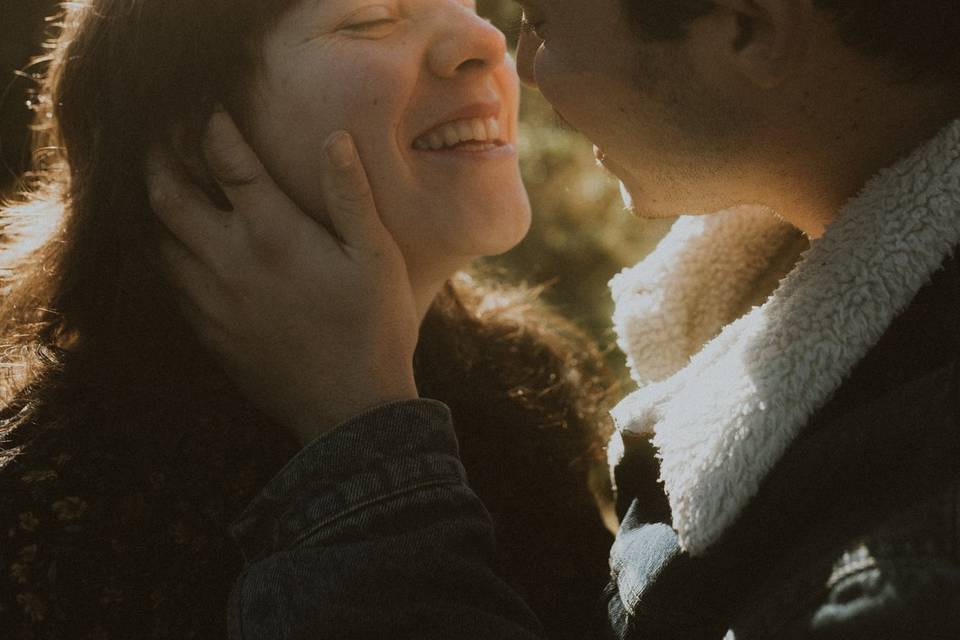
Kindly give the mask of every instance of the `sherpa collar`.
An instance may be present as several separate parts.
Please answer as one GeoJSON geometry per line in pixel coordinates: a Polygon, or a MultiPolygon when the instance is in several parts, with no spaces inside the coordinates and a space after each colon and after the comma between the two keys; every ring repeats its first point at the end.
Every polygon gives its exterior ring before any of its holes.
{"type": "Polygon", "coordinates": [[[958,120],[906,159],[876,175],[782,281],[766,302],[746,312],[752,291],[763,290],[764,278],[781,271],[797,254],[797,236],[768,212],[745,208],[703,217],[682,217],[648,259],[616,276],[611,283],[616,306],[615,327],[635,380],[644,387],[625,398],[612,412],[618,431],[652,435],[661,459],[661,473],[681,546],[692,555],[703,554],[735,520],[808,420],[828,399],[960,241],[960,124],[958,120]]]}

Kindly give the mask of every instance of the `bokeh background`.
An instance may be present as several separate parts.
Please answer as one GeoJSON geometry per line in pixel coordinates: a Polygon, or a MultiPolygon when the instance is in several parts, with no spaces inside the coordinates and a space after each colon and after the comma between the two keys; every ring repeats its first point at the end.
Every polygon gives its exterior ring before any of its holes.
{"type": "MultiPolygon", "coordinates": [[[[613,274],[644,256],[667,230],[671,221],[641,221],[623,210],[617,183],[594,161],[592,146],[579,133],[563,129],[558,118],[538,93],[524,89],[521,117],[521,166],[534,210],[534,226],[524,242],[508,254],[485,260],[485,266],[509,281],[546,286],[543,296],[591,333],[602,347],[611,366],[622,379],[625,375],[623,356],[616,351],[610,324],[611,304],[606,285],[613,274]]],[[[0,195],[10,195],[17,187],[17,180],[29,163],[30,90],[34,87],[40,68],[31,68],[30,61],[41,52],[48,17],[59,5],[52,0],[0,0],[0,195]]],[[[504,31],[513,47],[519,30],[520,11],[512,0],[478,0],[478,11],[504,31]]]]}

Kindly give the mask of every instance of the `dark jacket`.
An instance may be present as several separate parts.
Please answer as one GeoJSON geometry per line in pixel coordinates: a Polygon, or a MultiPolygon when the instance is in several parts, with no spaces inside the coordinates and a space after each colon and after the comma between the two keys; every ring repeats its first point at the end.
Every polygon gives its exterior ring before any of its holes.
{"type": "MultiPolygon", "coordinates": [[[[623,400],[613,412],[621,431],[636,448],[638,435],[651,434],[661,469],[643,469],[643,448],[622,460],[618,473],[622,496],[636,495],[613,551],[609,610],[619,637],[712,638],[732,629],[733,638],[958,637],[958,593],[957,483],[960,476],[960,275],[955,254],[960,243],[960,122],[953,122],[907,157],[877,175],[842,209],[823,237],[815,241],[764,303],[732,321],[675,372],[669,370],[623,400]]],[[[618,326],[635,374],[650,370],[649,341],[657,339],[655,328],[704,302],[689,292],[723,291],[763,263],[748,247],[766,244],[774,219],[734,210],[707,221],[681,220],[663,246],[684,258],[681,280],[641,265],[617,277],[618,308],[627,310],[618,326]],[[665,290],[677,301],[667,314],[647,314],[649,297],[665,290]]]]}
{"type": "MultiPolygon", "coordinates": [[[[229,594],[247,559],[259,558],[253,531],[234,540],[227,530],[255,497],[289,479],[280,492],[296,487],[310,452],[297,453],[300,447],[225,387],[172,389],[172,384],[107,383],[102,376],[75,374],[76,359],[44,380],[50,386],[21,395],[35,402],[13,403],[0,413],[0,640],[41,640],[226,638],[229,594]],[[149,402],[143,399],[161,392],[166,395],[149,402]]],[[[586,469],[597,456],[584,456],[585,445],[597,447],[604,441],[591,419],[544,422],[540,405],[516,403],[505,393],[462,394],[459,389],[481,389],[485,370],[469,370],[450,357],[451,407],[465,417],[443,443],[461,442],[462,456],[451,458],[458,475],[470,471],[471,485],[484,499],[483,506],[473,497],[477,520],[496,527],[499,543],[483,560],[546,621],[554,637],[579,638],[603,627],[606,617],[598,597],[608,577],[605,562],[613,536],[602,523],[587,484],[586,469]]],[[[368,516],[377,506],[363,503],[364,492],[357,491],[357,502],[344,495],[346,508],[368,516]]],[[[356,445],[358,455],[380,455],[359,436],[341,451],[356,445]]],[[[574,411],[578,396],[561,396],[552,408],[574,411]]],[[[407,470],[385,471],[384,484],[401,477],[407,470]]]]}
{"type": "Polygon", "coordinates": [[[960,312],[960,265],[950,258],[826,405],[820,410],[767,479],[745,512],[708,554],[694,559],[680,550],[675,532],[668,526],[670,511],[649,461],[649,442],[635,441],[617,471],[624,511],[629,507],[614,553],[615,580],[608,591],[610,615],[619,637],[685,638],[719,638],[731,627],[735,638],[960,638],[960,312]]]}
{"type": "MultiPolygon", "coordinates": [[[[635,478],[637,451],[625,458],[619,473],[622,490],[643,493],[627,513],[615,547],[613,569],[616,579],[608,592],[611,627],[619,638],[720,638],[731,628],[736,638],[949,638],[958,636],[960,479],[960,312],[960,271],[951,259],[904,313],[789,451],[740,520],[708,555],[692,559],[680,551],[672,528],[656,523],[670,514],[652,478],[635,478]]],[[[305,449],[268,487],[234,529],[250,561],[235,591],[230,612],[232,638],[532,638],[541,635],[536,619],[490,568],[494,542],[491,521],[463,478],[448,413],[442,405],[426,400],[383,406],[349,422],[305,449]]]]}
{"type": "MultiPolygon", "coordinates": [[[[621,430],[641,433],[653,423],[661,469],[650,466],[651,449],[634,439],[615,472],[626,512],[610,557],[611,583],[605,595],[611,635],[620,638],[845,638],[960,638],[960,493],[960,272],[953,256],[960,237],[960,121],[869,183],[763,305],[721,328],[721,333],[675,373],[630,395],[613,413],[621,430]]],[[[379,407],[340,426],[303,451],[251,506],[234,530],[249,559],[231,604],[231,638],[529,638],[542,636],[538,621],[493,570],[494,536],[490,518],[465,480],[448,411],[440,404],[422,400],[379,407]]],[[[710,261],[697,252],[706,273],[716,279],[723,265],[737,273],[754,255],[731,261],[723,251],[710,261]]],[[[737,225],[728,240],[763,247],[768,236],[737,225]]],[[[642,308],[657,310],[672,300],[641,286],[642,308]]],[[[669,337],[673,326],[656,320],[653,324],[669,337]]],[[[679,228],[689,238],[698,221],[679,228]]]]}

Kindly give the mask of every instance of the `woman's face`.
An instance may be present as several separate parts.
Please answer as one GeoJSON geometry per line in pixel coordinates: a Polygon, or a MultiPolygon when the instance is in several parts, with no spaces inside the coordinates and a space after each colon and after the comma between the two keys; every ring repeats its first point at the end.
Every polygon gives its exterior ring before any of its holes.
{"type": "Polygon", "coordinates": [[[320,218],[324,217],[318,170],[322,147],[329,134],[342,129],[352,133],[367,171],[382,220],[405,254],[413,283],[439,284],[473,257],[502,253],[517,244],[527,232],[530,219],[529,204],[520,177],[516,152],[518,81],[501,32],[477,16],[472,0],[303,0],[286,13],[261,42],[261,65],[244,92],[243,119],[246,134],[273,177],[304,210],[320,218]]]}

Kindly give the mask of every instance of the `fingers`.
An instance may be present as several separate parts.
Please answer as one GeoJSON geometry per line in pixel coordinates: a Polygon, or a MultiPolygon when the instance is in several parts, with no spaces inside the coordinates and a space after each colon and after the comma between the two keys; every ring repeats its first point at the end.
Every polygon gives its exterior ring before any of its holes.
{"type": "MultiPolygon", "coordinates": [[[[204,159],[215,180],[233,207],[235,221],[246,229],[258,248],[269,254],[282,254],[292,238],[316,227],[315,222],[289,198],[269,174],[228,113],[220,108],[211,116],[202,143],[204,159]]],[[[313,234],[325,249],[333,249],[338,243],[327,232],[313,234]]]]}
{"type": "MultiPolygon", "coordinates": [[[[208,166],[234,208],[232,216],[241,221],[264,246],[283,246],[294,229],[306,230],[302,224],[311,220],[298,208],[274,182],[227,112],[219,109],[211,117],[203,142],[203,152],[208,166]]],[[[366,173],[349,133],[337,132],[330,136],[324,148],[322,179],[325,208],[337,238],[343,245],[356,249],[379,249],[390,236],[381,223],[366,173]]],[[[193,229],[208,239],[211,230],[193,229]]],[[[322,232],[317,234],[321,243],[328,235],[322,232]]],[[[182,238],[191,249],[194,244],[182,238]]]]}
{"type": "Polygon", "coordinates": [[[215,271],[205,264],[177,239],[170,234],[161,234],[158,246],[159,264],[168,282],[176,288],[180,293],[198,301],[203,300],[209,300],[220,295],[220,281],[215,271]]]}
{"type": "Polygon", "coordinates": [[[385,237],[390,237],[380,219],[366,173],[349,134],[343,131],[332,134],[328,139],[324,148],[325,165],[322,174],[322,183],[326,210],[333,226],[344,245],[357,249],[374,249],[380,247],[385,237]]]}
{"type": "Polygon", "coordinates": [[[231,203],[241,216],[256,224],[267,223],[280,217],[290,209],[291,202],[270,176],[254,151],[246,141],[232,118],[225,110],[219,109],[211,116],[202,141],[204,159],[217,182],[231,203]]]}
{"type": "Polygon", "coordinates": [[[168,281],[173,287],[174,296],[181,311],[188,321],[201,336],[213,337],[224,333],[224,326],[214,310],[226,307],[226,294],[218,277],[171,234],[162,234],[158,245],[159,265],[168,281]]]}
{"type": "Polygon", "coordinates": [[[226,188],[232,186],[241,187],[261,181],[266,177],[266,172],[261,162],[245,140],[230,115],[222,108],[214,111],[208,123],[202,141],[204,157],[215,178],[226,188]]]}
{"type": "Polygon", "coordinates": [[[229,216],[211,205],[203,194],[181,171],[170,153],[156,146],[148,151],[146,161],[146,174],[149,198],[152,209],[170,233],[198,257],[209,262],[229,216]]]}
{"type": "MultiPolygon", "coordinates": [[[[212,115],[203,144],[205,157],[211,170],[239,214],[245,216],[253,229],[269,234],[270,230],[282,229],[291,225],[291,212],[302,213],[274,182],[227,112],[219,109],[212,115]]],[[[344,132],[337,132],[330,136],[324,148],[325,164],[322,179],[326,210],[336,233],[343,243],[354,248],[371,248],[380,246],[386,233],[381,223],[366,174],[350,135],[344,132]]]]}

